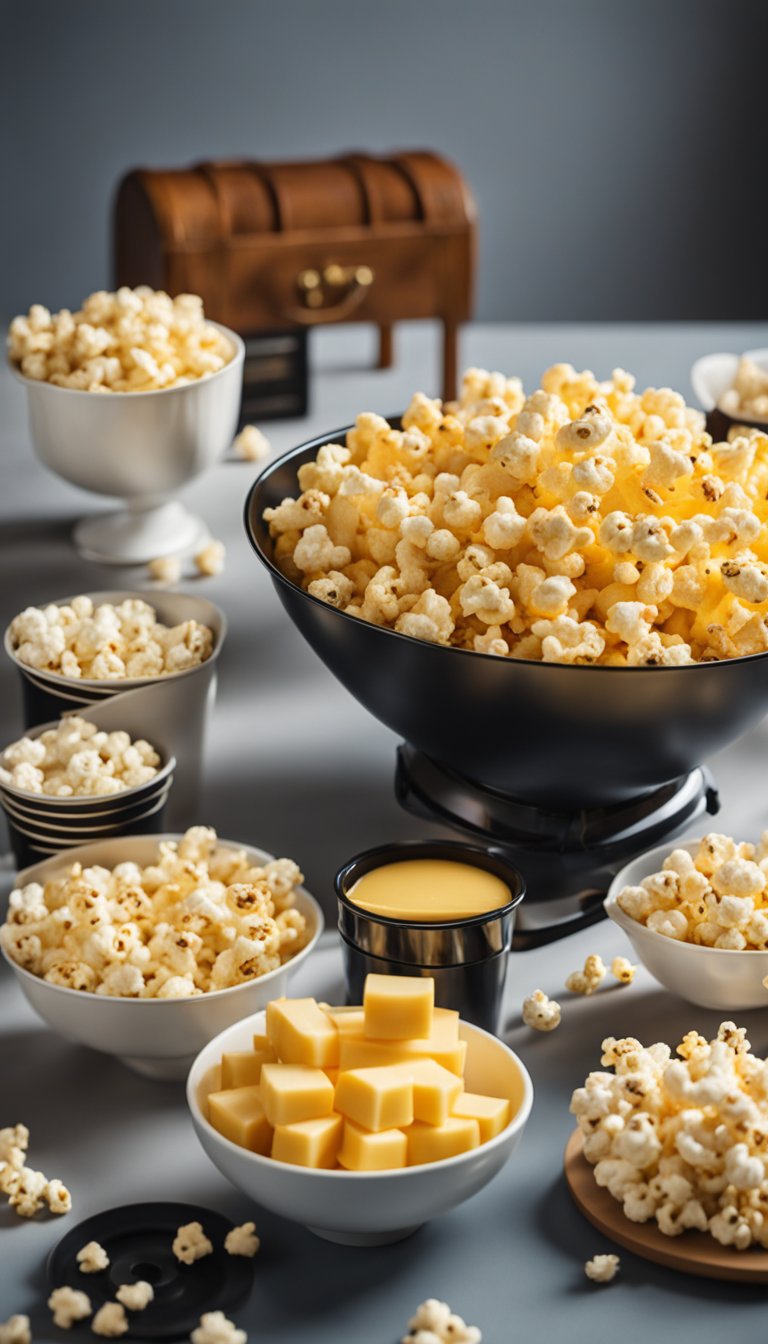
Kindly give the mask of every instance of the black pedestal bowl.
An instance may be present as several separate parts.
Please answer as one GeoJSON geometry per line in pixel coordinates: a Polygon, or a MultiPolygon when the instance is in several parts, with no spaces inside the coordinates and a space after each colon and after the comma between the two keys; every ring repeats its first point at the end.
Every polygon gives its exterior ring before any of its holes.
{"type": "Polygon", "coordinates": [[[269,572],[283,606],[305,639],[342,684],[379,720],[419,750],[478,786],[546,808],[572,810],[611,806],[639,796],[680,777],[757,724],[768,709],[768,654],[676,667],[635,668],[549,664],[503,658],[426,643],[350,616],[305,593],[276,567],[264,509],[300,492],[296,473],[324,444],[345,441],[346,428],[302,444],[271,463],[255,481],[246,500],[245,527],[252,547],[269,572]]]}

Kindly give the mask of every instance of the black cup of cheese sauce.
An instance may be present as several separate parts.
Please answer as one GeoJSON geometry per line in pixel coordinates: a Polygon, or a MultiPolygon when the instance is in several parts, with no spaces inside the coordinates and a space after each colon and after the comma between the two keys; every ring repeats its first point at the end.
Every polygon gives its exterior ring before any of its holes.
{"type": "Polygon", "coordinates": [[[362,1003],[364,980],[371,973],[434,977],[436,1005],[460,1011],[462,1018],[494,1033],[498,1030],[516,909],[526,893],[522,874],[497,850],[459,842],[428,840],[384,845],[364,852],[347,861],[335,876],[339,928],[349,1003],[362,1003]]]}

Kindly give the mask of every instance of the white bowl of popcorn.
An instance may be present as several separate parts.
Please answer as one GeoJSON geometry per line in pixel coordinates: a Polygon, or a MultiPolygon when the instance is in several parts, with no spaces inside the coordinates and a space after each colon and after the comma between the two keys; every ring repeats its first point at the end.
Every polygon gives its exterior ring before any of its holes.
{"type": "Polygon", "coordinates": [[[698,359],[691,369],[691,380],[694,391],[705,410],[718,409],[736,424],[753,425],[762,428],[768,427],[768,347],[746,351],[742,356],[731,353],[714,353],[698,359]]]}
{"type": "Polygon", "coordinates": [[[303,887],[298,866],[253,847],[219,839],[211,828],[195,827],[186,833],[105,840],[76,848],[20,872],[0,934],[0,947],[30,1005],[53,1029],[69,1039],[116,1057],[148,1078],[169,1079],[184,1077],[198,1051],[222,1030],[285,994],[290,976],[312,951],[323,929],[322,909],[303,887]]]}
{"type": "Polygon", "coordinates": [[[237,1189],[261,1206],[304,1225],[325,1239],[348,1245],[373,1246],[396,1241],[413,1233],[420,1225],[447,1212],[477,1193],[500,1171],[519,1145],[533,1105],[533,1084],[520,1058],[498,1038],[463,1020],[459,1026],[460,1037],[468,1044],[465,1075],[467,1090],[510,1099],[513,1117],[501,1132],[466,1153],[422,1165],[376,1171],[319,1170],[285,1163],[250,1151],[228,1140],[207,1119],[207,1096],[221,1085],[221,1057],[223,1053],[251,1050],[254,1034],[265,1032],[266,1014],[262,1012],[227,1029],[202,1050],[191,1069],[187,1084],[187,1099],[197,1135],[208,1156],[237,1189]]]}
{"type": "Polygon", "coordinates": [[[27,391],[30,428],[37,456],[50,470],[82,489],[125,500],[128,507],[116,513],[82,520],[74,529],[75,544],[85,557],[103,563],[135,564],[200,546],[208,535],[204,524],[173,497],[176,491],[218,461],[233,439],[240,407],[244,345],[238,334],[205,319],[201,299],[191,295],[170,296],[144,287],[92,294],[79,311],[53,314],[39,304],[11,324],[9,342],[10,363],[27,391]]]}
{"type": "Polygon", "coordinates": [[[663,986],[695,1005],[726,1011],[768,1007],[768,989],[763,983],[768,975],[768,832],[757,845],[739,843],[726,836],[713,833],[700,839],[682,841],[676,849],[668,843],[638,857],[615,875],[604,904],[607,915],[626,932],[639,959],[663,986]]]}

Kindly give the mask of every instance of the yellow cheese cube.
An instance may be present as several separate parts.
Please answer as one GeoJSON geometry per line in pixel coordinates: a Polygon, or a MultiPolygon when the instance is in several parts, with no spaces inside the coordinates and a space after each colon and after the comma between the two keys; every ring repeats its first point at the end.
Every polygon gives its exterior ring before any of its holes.
{"type": "Polygon", "coordinates": [[[336,1026],[313,998],[276,1000],[268,1004],[266,1017],[269,1040],[280,1060],[285,1063],[321,1068],[338,1066],[339,1038],[336,1026]]]}
{"type": "Polygon", "coordinates": [[[324,1117],[307,1120],[293,1124],[279,1125],[275,1128],[271,1154],[275,1160],[311,1168],[332,1169],[336,1164],[342,1139],[344,1121],[340,1115],[332,1114],[324,1117]]]}
{"type": "Polygon", "coordinates": [[[382,1066],[389,1064],[402,1064],[419,1059],[430,1058],[457,1075],[463,1075],[467,1050],[467,1042],[445,1043],[434,1036],[424,1041],[368,1041],[342,1037],[340,1041],[339,1067],[342,1072],[351,1069],[382,1066]]]}
{"type": "Polygon", "coordinates": [[[247,1086],[208,1094],[208,1117],[211,1124],[217,1131],[232,1142],[257,1153],[269,1155],[272,1139],[272,1128],[267,1119],[260,1095],[260,1089],[255,1086],[247,1086]]]}
{"type": "Polygon", "coordinates": [[[341,1037],[349,1036],[361,1039],[364,1037],[364,1010],[362,1006],[343,1008],[332,1008],[327,1010],[328,1015],[335,1025],[341,1037]]]}
{"type": "Polygon", "coordinates": [[[423,1039],[431,1035],[434,1003],[434,978],[370,974],[366,978],[364,992],[365,1034],[367,1038],[377,1040],[400,1040],[423,1039]]]}
{"type": "Polygon", "coordinates": [[[407,1132],[409,1166],[423,1164],[442,1160],[473,1149],[481,1144],[478,1120],[470,1118],[450,1117],[443,1125],[430,1125],[416,1120],[407,1132]]]}
{"type": "Polygon", "coordinates": [[[463,1080],[431,1059],[424,1059],[407,1066],[412,1076],[414,1091],[414,1119],[433,1125],[443,1125],[452,1113],[456,1115],[455,1106],[463,1089],[463,1080]]]}
{"type": "Polygon", "coordinates": [[[381,1067],[363,1068],[342,1073],[339,1078],[335,1093],[335,1109],[365,1128],[375,1132],[410,1125],[413,1120],[413,1085],[409,1069],[396,1065],[381,1067]]]}
{"type": "Polygon", "coordinates": [[[269,1063],[262,1066],[260,1090],[263,1108],[272,1126],[289,1125],[329,1115],[333,1109],[334,1087],[324,1072],[319,1069],[305,1066],[279,1063],[269,1063]]]}
{"type": "Polygon", "coordinates": [[[222,1071],[222,1089],[235,1088],[259,1084],[262,1063],[274,1061],[274,1052],[269,1048],[266,1052],[259,1050],[226,1053],[222,1055],[221,1067],[222,1071]]]}
{"type": "Polygon", "coordinates": [[[485,1143],[503,1130],[509,1122],[511,1114],[510,1100],[463,1092],[452,1107],[452,1115],[458,1118],[471,1118],[478,1122],[481,1142],[485,1143]]]}
{"type": "Polygon", "coordinates": [[[253,1050],[270,1054],[273,1061],[276,1058],[268,1036],[264,1034],[255,1033],[253,1037],[253,1050]]]}
{"type": "Polygon", "coordinates": [[[348,1170],[365,1171],[373,1171],[404,1167],[407,1163],[407,1135],[399,1129],[387,1129],[372,1133],[350,1120],[345,1120],[343,1141],[338,1157],[340,1164],[348,1170]]]}

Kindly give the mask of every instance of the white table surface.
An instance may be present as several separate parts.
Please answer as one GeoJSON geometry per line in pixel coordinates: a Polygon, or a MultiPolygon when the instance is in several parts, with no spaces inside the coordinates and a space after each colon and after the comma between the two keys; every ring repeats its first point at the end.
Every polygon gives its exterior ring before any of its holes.
{"type": "MultiPolygon", "coordinates": [[[[372,1250],[348,1249],[322,1242],[303,1229],[252,1207],[210,1165],[191,1130],[180,1084],[155,1084],[53,1034],[29,1010],[6,967],[0,968],[0,1125],[23,1121],[32,1129],[32,1163],[74,1190],[75,1209],[66,1219],[26,1221],[0,1207],[0,1321],[20,1310],[32,1316],[35,1341],[67,1338],[48,1324],[44,1258],[67,1229],[93,1212],[142,1199],[176,1199],[213,1207],[239,1221],[254,1216],[263,1241],[250,1300],[237,1314],[238,1323],[269,1344],[396,1344],[416,1303],[428,1296],[442,1297],[482,1330],[486,1344],[525,1339],[585,1341],[620,1331],[624,1344],[640,1344],[655,1332],[717,1344],[733,1333],[743,1340],[763,1339],[766,1292],[673,1274],[624,1253],[621,1278],[603,1290],[585,1281],[581,1265],[590,1254],[611,1249],[571,1205],[561,1174],[561,1155],[571,1128],[569,1093],[599,1061],[600,1041],[608,1034],[677,1041],[686,1029],[716,1030],[720,1015],[693,1008],[659,988],[642,970],[631,988],[611,988],[583,1001],[562,992],[563,978],[594,950],[606,960],[628,948],[620,931],[604,923],[546,948],[514,955],[510,965],[506,1039],[526,1059],[536,1090],[533,1118],[519,1151],[499,1177],[473,1200],[399,1245],[372,1250]],[[520,1025],[519,1000],[537,986],[562,1000],[563,1026],[547,1037],[520,1025]]],[[[436,832],[400,811],[392,795],[395,737],[370,717],[331,677],[291,626],[244,537],[240,514],[254,466],[224,463],[184,493],[228,546],[228,566],[222,578],[188,584],[226,608],[230,622],[208,755],[204,802],[197,820],[218,826],[221,834],[293,856],[303,865],[309,887],[332,912],[331,875],[348,855],[373,843],[436,832]]],[[[47,474],[30,452],[22,388],[0,373],[2,624],[24,605],[101,587],[141,585],[141,573],[100,569],[77,558],[68,540],[73,521],[104,504],[47,474]]],[[[661,325],[472,327],[463,336],[463,361],[518,373],[532,386],[546,365],[564,359],[606,376],[616,364],[633,370],[641,383],[667,384],[689,393],[688,369],[700,353],[768,344],[765,326],[661,325]]],[[[371,371],[372,333],[357,328],[319,333],[313,344],[312,413],[306,420],[266,426],[276,451],[349,421],[363,408],[396,413],[416,387],[430,392],[437,384],[437,341],[431,327],[418,325],[398,332],[396,367],[386,372],[371,371]]],[[[749,838],[768,825],[764,724],[712,762],[724,805],[716,827],[749,838]]],[[[294,991],[342,1000],[340,964],[332,934],[292,982],[294,991]]],[[[11,740],[21,728],[21,702],[12,667],[0,668],[0,742],[11,740]]],[[[758,1051],[768,1050],[768,1015],[739,1013],[758,1051]]]]}

